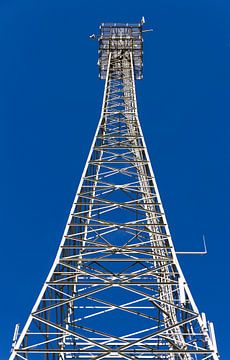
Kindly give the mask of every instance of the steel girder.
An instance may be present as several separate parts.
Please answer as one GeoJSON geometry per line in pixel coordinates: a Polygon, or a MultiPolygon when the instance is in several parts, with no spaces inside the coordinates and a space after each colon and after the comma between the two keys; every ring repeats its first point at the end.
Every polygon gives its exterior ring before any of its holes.
{"type": "Polygon", "coordinates": [[[211,326],[209,331],[205,317],[200,315],[191,294],[178,262],[139,121],[137,111],[132,51],[126,50],[119,53],[109,52],[108,58],[106,82],[101,116],[92,145],[56,258],[39,296],[23,330],[14,344],[10,359],[43,359],[48,360],[81,359],[124,359],[217,360],[218,356],[211,326]]]}

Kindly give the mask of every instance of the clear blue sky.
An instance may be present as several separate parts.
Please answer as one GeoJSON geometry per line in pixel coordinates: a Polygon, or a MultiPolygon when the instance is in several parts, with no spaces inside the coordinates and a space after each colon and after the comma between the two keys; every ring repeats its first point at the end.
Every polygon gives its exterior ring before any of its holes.
{"type": "Polygon", "coordinates": [[[229,234],[230,172],[229,161],[230,105],[230,2],[221,0],[142,0],[93,1],[61,0],[1,0],[0,5],[0,75],[1,154],[3,158],[1,168],[1,273],[0,360],[7,360],[15,323],[24,324],[54,258],[99,117],[104,82],[97,79],[97,43],[88,39],[88,35],[97,31],[101,21],[137,22],[144,14],[148,26],[156,31],[145,35],[144,52],[144,80],[137,82],[137,90],[140,118],[175,244],[177,250],[202,250],[202,233],[206,235],[209,254],[205,256],[180,256],[182,267],[200,311],[206,312],[208,319],[214,321],[219,349],[223,360],[229,357],[228,345],[230,313],[224,309],[229,308],[229,234]]]}

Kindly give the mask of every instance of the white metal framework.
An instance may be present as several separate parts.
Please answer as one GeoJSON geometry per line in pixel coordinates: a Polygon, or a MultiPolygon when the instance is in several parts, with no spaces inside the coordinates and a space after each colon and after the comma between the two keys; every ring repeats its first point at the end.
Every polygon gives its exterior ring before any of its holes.
{"type": "Polygon", "coordinates": [[[56,258],[39,296],[20,335],[16,327],[10,360],[29,359],[59,360],[70,359],[121,359],[218,360],[213,324],[207,322],[204,314],[200,314],[193,299],[178,262],[143,136],[138,117],[135,90],[135,79],[142,78],[142,24],[101,24],[99,67],[102,79],[106,67],[106,79],[101,116],[92,145],[56,258]]]}

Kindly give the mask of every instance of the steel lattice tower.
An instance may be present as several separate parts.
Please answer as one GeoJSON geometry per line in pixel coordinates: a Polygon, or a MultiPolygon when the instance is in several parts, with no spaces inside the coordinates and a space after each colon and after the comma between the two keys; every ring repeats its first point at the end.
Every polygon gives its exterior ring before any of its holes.
{"type": "Polygon", "coordinates": [[[121,359],[218,360],[213,324],[207,322],[204,314],[199,313],[179,265],[155,179],[138,117],[135,89],[135,79],[142,79],[142,38],[143,24],[101,24],[99,39],[99,58],[100,78],[105,80],[105,88],[101,115],[93,142],[73,204],[59,249],[53,265],[21,334],[16,327],[10,360],[29,359],[59,360],[70,359],[121,359]]]}

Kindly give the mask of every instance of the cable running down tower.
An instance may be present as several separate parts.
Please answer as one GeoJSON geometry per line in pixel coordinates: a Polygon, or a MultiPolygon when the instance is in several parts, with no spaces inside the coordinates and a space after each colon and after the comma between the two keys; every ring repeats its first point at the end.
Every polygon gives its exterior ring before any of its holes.
{"type": "Polygon", "coordinates": [[[178,262],[138,117],[135,89],[135,79],[142,79],[142,71],[143,21],[139,24],[108,23],[100,25],[99,46],[99,77],[105,80],[105,86],[101,116],[56,258],[28,319],[20,334],[16,326],[10,359],[24,360],[105,359],[118,359],[219,360],[218,356],[213,324],[206,321],[205,315],[199,313],[178,262]]]}

